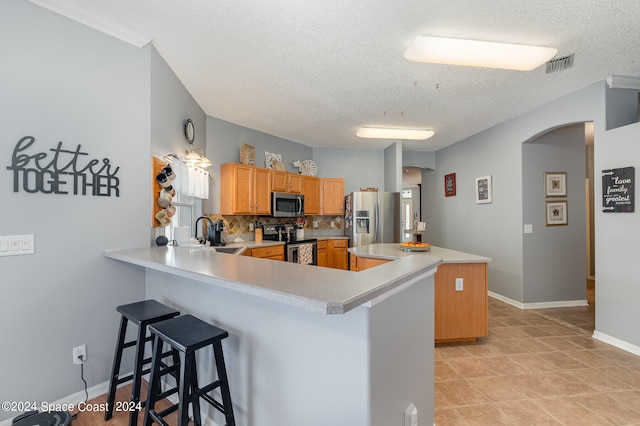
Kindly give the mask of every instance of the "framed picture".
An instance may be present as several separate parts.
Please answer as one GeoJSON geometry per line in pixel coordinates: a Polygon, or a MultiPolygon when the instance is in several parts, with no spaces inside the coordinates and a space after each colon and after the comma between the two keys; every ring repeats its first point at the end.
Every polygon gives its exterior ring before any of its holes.
{"type": "Polygon", "coordinates": [[[544,172],[545,186],[545,197],[566,197],[567,193],[566,172],[544,172]]]}
{"type": "Polygon", "coordinates": [[[475,178],[476,196],[476,203],[479,204],[492,203],[492,181],[491,176],[483,176],[475,178]]]}
{"type": "Polygon", "coordinates": [[[566,199],[561,201],[546,201],[546,226],[555,226],[568,225],[567,203],[566,199]]]}
{"type": "Polygon", "coordinates": [[[444,176],[444,192],[446,197],[451,196],[455,196],[456,194],[456,175],[455,173],[451,173],[444,176]]]}

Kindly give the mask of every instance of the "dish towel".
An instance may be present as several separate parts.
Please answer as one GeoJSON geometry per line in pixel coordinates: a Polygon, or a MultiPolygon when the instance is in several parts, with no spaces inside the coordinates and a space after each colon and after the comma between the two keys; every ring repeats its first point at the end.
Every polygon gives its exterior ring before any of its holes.
{"type": "Polygon", "coordinates": [[[308,265],[313,263],[313,248],[312,244],[304,244],[300,246],[299,245],[298,256],[298,263],[301,264],[308,265]]]}

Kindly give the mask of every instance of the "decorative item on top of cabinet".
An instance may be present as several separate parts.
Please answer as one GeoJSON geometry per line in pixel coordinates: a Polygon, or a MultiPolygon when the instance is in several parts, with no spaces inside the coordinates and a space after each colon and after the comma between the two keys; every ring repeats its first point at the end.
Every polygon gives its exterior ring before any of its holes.
{"type": "Polygon", "coordinates": [[[316,163],[312,160],[305,160],[301,161],[293,161],[293,165],[299,169],[299,173],[303,175],[310,176],[316,176],[317,172],[317,167],[316,163]]]}
{"type": "Polygon", "coordinates": [[[271,169],[273,168],[273,161],[277,161],[281,162],[282,158],[281,154],[273,153],[265,151],[265,162],[266,168],[271,169]]]}
{"type": "Polygon", "coordinates": [[[252,146],[245,143],[240,147],[240,161],[242,164],[255,166],[256,160],[256,149],[252,146]]]}
{"type": "Polygon", "coordinates": [[[247,215],[251,214],[264,215],[269,215],[271,207],[271,199],[270,195],[271,187],[271,172],[269,169],[261,168],[235,163],[227,163],[220,166],[220,206],[221,214],[226,215],[247,215]]]}

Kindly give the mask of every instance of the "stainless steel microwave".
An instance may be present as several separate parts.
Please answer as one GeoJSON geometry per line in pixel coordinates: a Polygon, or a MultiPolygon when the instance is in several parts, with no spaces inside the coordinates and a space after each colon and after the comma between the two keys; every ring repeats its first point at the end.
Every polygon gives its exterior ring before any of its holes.
{"type": "Polygon", "coordinates": [[[299,217],[304,215],[304,195],[278,192],[272,192],[271,211],[273,217],[299,217]]]}

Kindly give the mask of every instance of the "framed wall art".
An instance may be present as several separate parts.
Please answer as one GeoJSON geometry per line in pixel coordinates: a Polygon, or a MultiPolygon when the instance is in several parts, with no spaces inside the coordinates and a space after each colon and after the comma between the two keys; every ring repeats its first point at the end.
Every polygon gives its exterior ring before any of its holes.
{"type": "Polygon", "coordinates": [[[545,197],[567,197],[567,177],[566,172],[544,172],[545,188],[545,197]]]}
{"type": "Polygon", "coordinates": [[[563,200],[561,201],[546,201],[546,226],[557,226],[568,225],[567,200],[563,200]]]}
{"type": "Polygon", "coordinates": [[[479,204],[492,203],[492,179],[490,175],[488,176],[477,177],[475,180],[476,194],[476,203],[479,204]]]}
{"type": "Polygon", "coordinates": [[[455,173],[451,173],[444,176],[444,192],[446,197],[453,196],[457,195],[456,194],[456,175],[455,173]]]}

